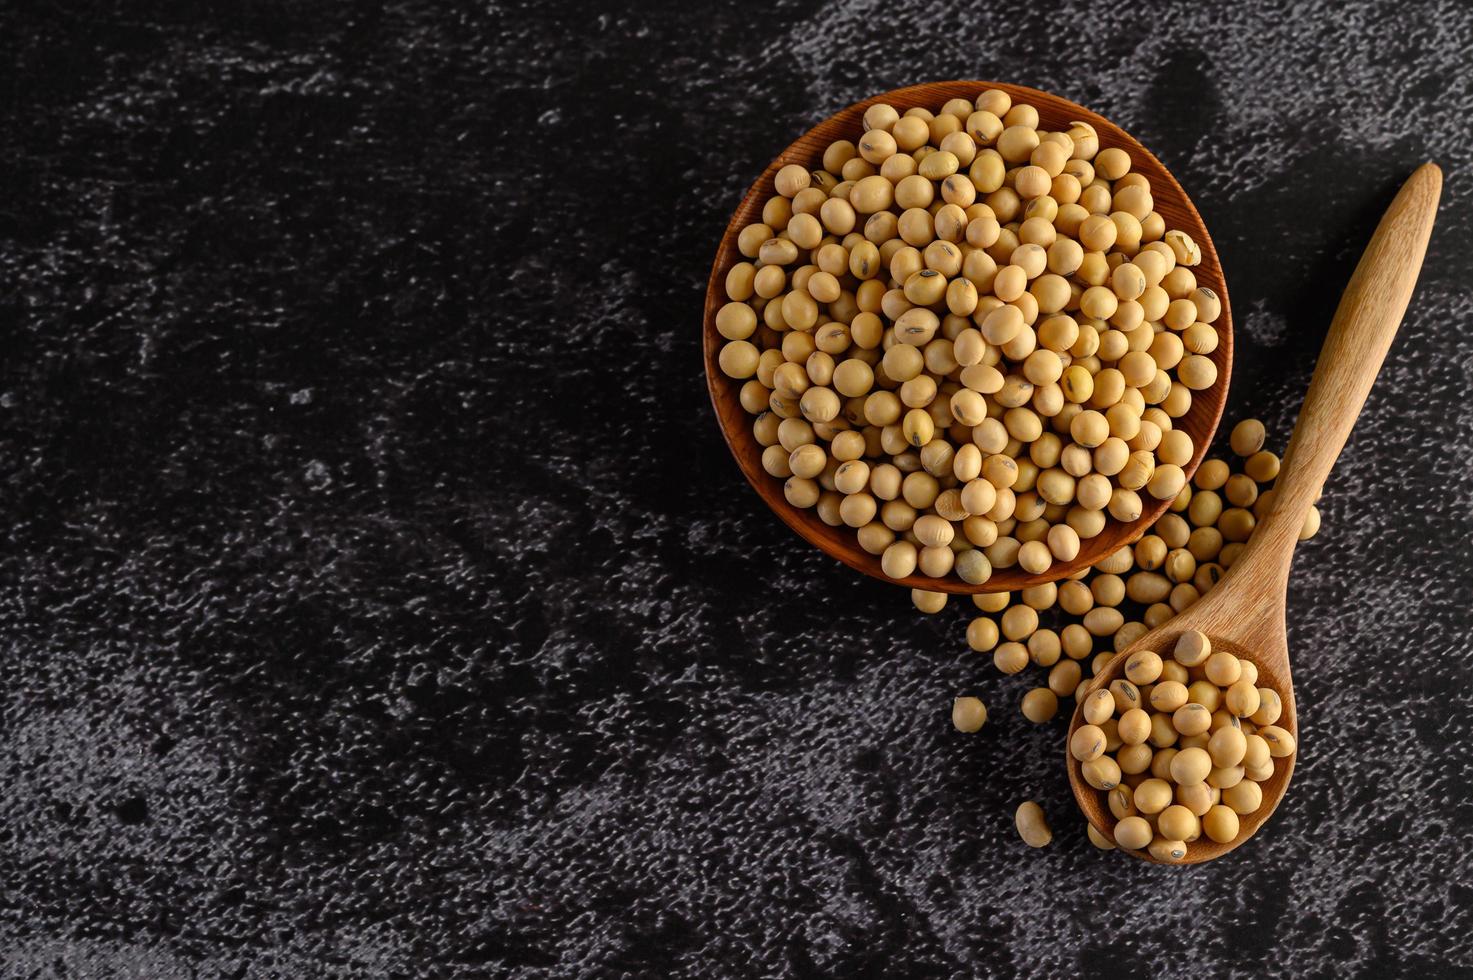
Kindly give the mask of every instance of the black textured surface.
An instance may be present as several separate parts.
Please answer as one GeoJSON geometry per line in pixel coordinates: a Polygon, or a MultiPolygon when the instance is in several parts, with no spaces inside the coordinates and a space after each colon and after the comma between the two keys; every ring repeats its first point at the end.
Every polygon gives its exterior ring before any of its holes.
{"type": "Polygon", "coordinates": [[[1473,11],[1459,2],[991,5],[930,3],[316,4],[236,4],[21,3],[0,7],[6,90],[0,101],[0,500],[7,518],[0,559],[0,974],[7,976],[1119,976],[1473,976],[1473,660],[1469,659],[1473,195],[1473,11]],[[1015,711],[1025,678],[1001,678],[965,647],[960,604],[922,620],[905,597],[802,548],[743,485],[714,428],[699,369],[699,304],[715,240],[752,175],[809,123],[875,90],[948,77],[996,77],[1060,92],[1120,121],[1174,168],[1214,231],[1232,289],[1240,347],[1229,418],[1261,413],[1281,446],[1341,285],[1398,179],[1429,157],[1448,172],[1443,209],[1413,310],[1324,500],[1325,532],[1304,549],[1290,598],[1304,749],[1290,798],[1263,836],[1214,866],[1161,870],[1090,848],[1068,803],[1057,724],[1033,729],[1015,711]],[[1058,838],[1047,851],[1026,851],[1012,832],[1012,808],[1028,795],[1045,803],[1058,838]],[[949,729],[950,697],[971,689],[988,699],[994,720],[975,738],[949,729]]]}

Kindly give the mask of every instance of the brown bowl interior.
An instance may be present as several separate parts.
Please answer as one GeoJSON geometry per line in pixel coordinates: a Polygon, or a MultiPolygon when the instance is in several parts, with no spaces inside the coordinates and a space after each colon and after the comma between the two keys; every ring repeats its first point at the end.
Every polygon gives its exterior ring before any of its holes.
{"type": "MultiPolygon", "coordinates": [[[[1241,815],[1239,835],[1232,842],[1218,843],[1204,836],[1188,845],[1186,859],[1180,864],[1193,864],[1215,859],[1240,846],[1253,836],[1272,815],[1282,799],[1293,774],[1298,752],[1274,761],[1274,774],[1261,784],[1263,804],[1251,814],[1241,815]]],[[[1298,739],[1297,716],[1291,680],[1249,650],[1218,636],[1210,636],[1214,650],[1225,650],[1240,658],[1253,661],[1259,668],[1259,685],[1278,691],[1283,701],[1283,712],[1277,724],[1298,739]]],[[[1081,763],[1070,754],[1066,738],[1064,751],[1071,785],[1080,810],[1097,831],[1112,839],[1117,820],[1109,809],[1104,793],[1088,785],[1083,776],[1081,763]]],[[[1148,635],[1130,649],[1115,657],[1087,688],[1086,695],[1124,676],[1124,666],[1131,654],[1147,648],[1168,660],[1182,629],[1169,625],[1148,635]]],[[[1080,699],[1071,718],[1068,735],[1070,739],[1084,721],[1079,706],[1084,702],[1080,699]]],[[[1147,861],[1158,863],[1147,851],[1125,852],[1147,861]]]]}
{"type": "Polygon", "coordinates": [[[1075,119],[1095,126],[1102,148],[1119,147],[1130,153],[1133,170],[1149,178],[1156,207],[1170,229],[1186,230],[1200,246],[1203,262],[1193,270],[1199,284],[1214,289],[1221,298],[1220,344],[1211,357],[1218,369],[1218,383],[1208,391],[1195,393],[1192,408],[1177,424],[1192,436],[1197,451],[1184,469],[1189,479],[1202,460],[1223,412],[1231,372],[1233,340],[1230,300],[1217,254],[1207,229],[1185,192],[1159,160],[1128,134],[1099,115],[1065,99],[1022,86],[980,81],[948,81],[913,86],[884,93],[846,108],[802,135],[771,163],[750,189],[734,214],[719,245],[708,284],[704,315],[704,353],[710,397],[724,436],[742,472],[766,504],[794,531],[827,554],[866,574],[912,588],[957,593],[1009,591],[1063,579],[1139,538],[1171,503],[1144,498],[1146,506],[1140,518],[1127,524],[1110,519],[1100,536],[1084,541],[1074,562],[1056,562],[1042,574],[1030,574],[1017,567],[995,570],[988,582],[973,586],[955,577],[935,578],[917,574],[896,581],[883,574],[879,559],[860,548],[854,528],[826,526],[813,509],[797,509],[784,498],[782,481],[767,474],[761,465],[761,449],[752,432],[753,418],[739,405],[740,384],[723,374],[716,361],[723,341],[715,327],[715,315],[725,301],[724,285],[726,273],[741,257],[735,242],[740,229],[759,219],[763,205],[774,192],[773,178],[779,168],[793,162],[812,170],[820,167],[823,152],[835,139],[860,137],[864,112],[871,105],[885,101],[902,112],[917,105],[934,111],[951,98],[973,99],[985,89],[996,88],[1038,109],[1041,129],[1062,130],[1075,119]]]}

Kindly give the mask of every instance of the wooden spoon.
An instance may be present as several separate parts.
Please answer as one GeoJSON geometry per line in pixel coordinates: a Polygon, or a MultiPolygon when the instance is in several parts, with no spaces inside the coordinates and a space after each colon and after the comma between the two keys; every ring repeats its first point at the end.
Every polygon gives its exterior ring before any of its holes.
{"type": "MultiPolygon", "coordinates": [[[[1168,659],[1178,637],[1186,630],[1198,630],[1210,636],[1214,650],[1227,650],[1258,665],[1261,686],[1278,691],[1284,708],[1277,724],[1299,739],[1285,626],[1285,600],[1292,555],[1307,514],[1344,445],[1376,377],[1406,309],[1422,263],[1440,195],[1441,170],[1428,162],[1411,175],[1386,211],[1353,274],[1335,314],[1278,477],[1273,506],[1225,577],[1197,604],[1146,635],[1107,664],[1087,690],[1092,691],[1121,677],[1128,656],[1149,649],[1168,659]]],[[[1275,761],[1275,774],[1261,785],[1264,800],[1257,811],[1241,817],[1239,837],[1228,843],[1216,843],[1204,836],[1189,845],[1185,864],[1219,857],[1251,838],[1280,804],[1292,775],[1297,753],[1275,761]]],[[[1081,810],[1098,831],[1113,839],[1115,820],[1100,792],[1089,785],[1066,747],[1070,783],[1081,810]]],[[[1077,705],[1070,727],[1070,736],[1084,720],[1077,705]]],[[[1145,851],[1131,852],[1140,859],[1153,860],[1145,851]]]]}
{"type": "Polygon", "coordinates": [[[1109,521],[1100,535],[1084,541],[1074,561],[1056,562],[1043,573],[1031,574],[1016,566],[995,570],[987,582],[974,586],[953,575],[937,579],[918,573],[896,581],[883,574],[879,558],[860,548],[854,528],[826,526],[815,510],[795,507],[784,498],[783,481],[769,475],[761,466],[762,449],[752,433],[753,418],[740,405],[741,382],[731,380],[720,370],[717,359],[724,340],[715,327],[715,315],[726,301],[725,279],[732,266],[743,259],[735,244],[742,227],[761,219],[762,207],[774,193],[773,178],[780,167],[793,163],[812,169],[820,167],[824,150],[837,139],[859,140],[864,112],[875,103],[887,103],[901,112],[920,106],[935,112],[950,98],[972,99],[994,87],[1037,110],[1042,130],[1066,131],[1072,121],[1085,121],[1096,128],[1101,148],[1125,148],[1132,161],[1132,171],[1144,175],[1150,183],[1156,211],[1164,217],[1166,228],[1186,231],[1200,247],[1202,262],[1192,270],[1199,284],[1217,291],[1222,311],[1215,324],[1220,342],[1210,356],[1218,371],[1218,381],[1207,390],[1195,392],[1190,410],[1175,424],[1191,436],[1196,450],[1183,470],[1190,479],[1210,443],[1224,408],[1231,369],[1233,345],[1232,314],[1221,266],[1206,226],[1181,185],[1158,159],[1121,128],[1088,109],[1060,97],[1026,87],[985,81],[942,81],[893,90],[851,105],[803,134],[766,168],[735,211],[717,250],[707,288],[703,330],[706,373],[712,405],[726,441],[741,470],[766,505],[804,539],[840,561],[868,575],[910,588],[957,593],[1010,591],[1059,580],[1088,567],[1140,537],[1171,503],[1143,495],[1143,512],[1134,522],[1109,521]]]}

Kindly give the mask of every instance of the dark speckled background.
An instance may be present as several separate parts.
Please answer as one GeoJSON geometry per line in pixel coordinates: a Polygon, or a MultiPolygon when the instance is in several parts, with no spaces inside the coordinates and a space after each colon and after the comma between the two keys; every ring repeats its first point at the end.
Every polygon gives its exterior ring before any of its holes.
{"type": "Polygon", "coordinates": [[[1446,3],[728,3],[16,2],[0,6],[0,506],[0,975],[8,977],[632,976],[1473,977],[1473,658],[1469,655],[1473,500],[1473,183],[1473,8],[1446,3]],[[1078,99],[1130,128],[1175,170],[1213,229],[1229,275],[1240,346],[1229,417],[1261,413],[1282,446],[1340,288],[1396,182],[1425,158],[1447,169],[1445,201],[1413,310],[1324,500],[1325,532],[1305,548],[1290,600],[1305,747],[1291,796],[1266,834],[1215,866],[1161,870],[1092,849],[1071,809],[1059,757],[1060,724],[1034,729],[1014,709],[1027,678],[1001,678],[964,645],[961,608],[923,620],[900,591],[863,579],[798,544],[739,480],[707,406],[698,352],[701,294],[716,239],[749,180],[806,125],[873,91],[948,76],[1011,79],[1078,99]],[[1050,811],[1058,839],[1044,852],[1024,850],[1011,828],[1015,803],[1031,795],[1050,811]],[[975,738],[950,730],[951,696],[977,690],[995,719],[975,738]]]}

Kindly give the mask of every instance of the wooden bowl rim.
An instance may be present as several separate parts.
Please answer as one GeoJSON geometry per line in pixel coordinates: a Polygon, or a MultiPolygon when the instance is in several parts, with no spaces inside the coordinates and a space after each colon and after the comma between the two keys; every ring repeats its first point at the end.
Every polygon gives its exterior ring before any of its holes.
{"type": "MultiPolygon", "coordinates": [[[[1217,291],[1222,311],[1216,323],[1220,343],[1211,356],[1218,369],[1218,380],[1200,401],[1196,391],[1190,415],[1206,404],[1206,424],[1191,459],[1183,469],[1189,481],[1207,452],[1225,409],[1232,369],[1233,335],[1230,299],[1221,263],[1210,233],[1190,197],[1165,165],[1128,132],[1097,113],[1067,99],[1024,86],[988,81],[955,80],[916,84],[881,93],[850,105],[803,133],[770,163],[739,202],[719,243],[708,280],[703,319],[703,351],[708,392],[724,441],[751,486],[774,513],[804,540],[853,569],[890,584],[922,590],[962,594],[1013,591],[1065,579],[1139,539],[1166,512],[1172,501],[1145,497],[1141,516],[1128,524],[1111,519],[1099,536],[1083,543],[1079,556],[1069,562],[1054,562],[1046,572],[1030,575],[1017,566],[995,570],[987,582],[975,586],[952,575],[939,578],[915,574],[896,580],[884,574],[879,559],[860,548],[853,528],[834,529],[824,525],[813,509],[798,509],[786,501],[781,482],[761,468],[760,453],[745,456],[738,448],[723,412],[723,402],[736,406],[738,419],[752,419],[738,404],[740,385],[720,372],[717,358],[723,341],[715,327],[715,314],[725,302],[724,279],[737,255],[735,240],[741,228],[772,193],[776,170],[794,161],[811,170],[817,161],[814,149],[803,145],[822,129],[836,130],[833,136],[825,136],[817,154],[833,139],[848,138],[836,131],[857,125],[868,107],[884,101],[904,110],[917,105],[935,108],[949,98],[974,97],[987,89],[997,89],[1054,117],[1055,112],[1095,126],[1102,148],[1119,146],[1131,153],[1133,170],[1142,159],[1158,170],[1192,226],[1187,229],[1202,252],[1202,262],[1193,269],[1201,284],[1217,291]],[[1110,535],[1111,547],[1091,549],[1088,544],[1110,535]],[[847,533],[852,540],[836,541],[829,532],[847,533]],[[1201,272],[1215,273],[1215,277],[1203,282],[1201,272]]],[[[1160,185],[1153,175],[1153,194],[1160,185]]]]}

